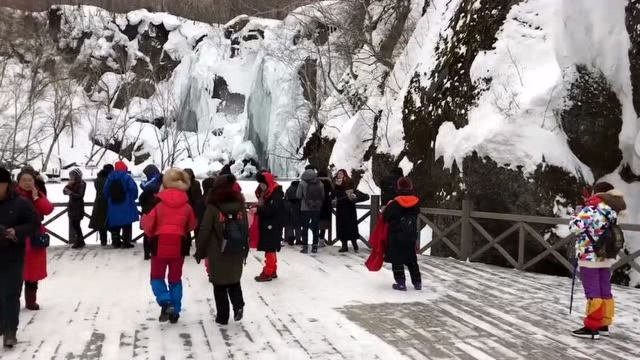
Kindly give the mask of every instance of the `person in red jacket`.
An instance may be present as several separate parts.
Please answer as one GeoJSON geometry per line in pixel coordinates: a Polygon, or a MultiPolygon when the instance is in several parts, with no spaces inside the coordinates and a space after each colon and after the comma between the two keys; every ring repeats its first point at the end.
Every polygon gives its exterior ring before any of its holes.
{"type": "Polygon", "coordinates": [[[161,310],[159,321],[177,323],[181,309],[183,288],[181,279],[185,256],[189,255],[191,241],[189,235],[197,226],[197,220],[190,204],[187,192],[190,187],[190,175],[178,169],[170,169],[163,176],[163,189],[157,196],[159,202],[149,214],[143,216],[141,223],[143,231],[150,238],[151,254],[151,287],[161,310]],[[168,268],[168,288],[164,277],[168,268]]]}
{"type": "Polygon", "coordinates": [[[38,215],[38,232],[32,236],[25,239],[26,245],[25,265],[23,277],[25,284],[25,296],[26,308],[30,310],[39,310],[40,308],[37,302],[37,297],[38,283],[47,277],[47,256],[46,247],[37,247],[33,245],[37,243],[33,237],[45,234],[46,230],[42,224],[43,217],[51,214],[54,210],[54,207],[43,192],[38,190],[36,184],[37,174],[30,170],[26,170],[18,174],[16,192],[21,196],[31,201],[38,215]]]}

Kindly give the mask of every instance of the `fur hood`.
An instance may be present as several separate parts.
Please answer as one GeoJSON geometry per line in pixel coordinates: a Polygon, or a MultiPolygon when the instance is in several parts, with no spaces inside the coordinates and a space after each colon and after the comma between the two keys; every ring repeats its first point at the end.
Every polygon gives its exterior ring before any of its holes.
{"type": "Polygon", "coordinates": [[[620,213],[626,210],[627,206],[622,193],[618,190],[613,189],[605,193],[599,193],[594,195],[600,199],[618,213],[620,213]]]}
{"type": "Polygon", "coordinates": [[[162,184],[164,189],[176,189],[182,191],[188,191],[191,185],[190,175],[179,169],[173,168],[166,171],[162,179],[162,184]]]}

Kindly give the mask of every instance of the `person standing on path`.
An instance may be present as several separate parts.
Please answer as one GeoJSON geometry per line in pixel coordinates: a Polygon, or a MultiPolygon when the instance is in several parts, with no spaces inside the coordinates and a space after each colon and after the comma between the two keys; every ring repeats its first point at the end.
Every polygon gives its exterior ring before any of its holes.
{"type": "Polygon", "coordinates": [[[248,248],[249,225],[244,196],[234,189],[235,177],[231,175],[224,175],[216,178],[215,183],[207,198],[207,207],[199,232],[195,257],[198,264],[203,259],[208,259],[209,267],[208,271],[209,279],[213,286],[217,312],[215,321],[221,325],[227,325],[230,317],[229,300],[234,312],[234,321],[240,321],[243,317],[245,305],[241,285],[241,279],[249,249],[248,248]],[[239,236],[238,240],[241,246],[233,248],[236,251],[227,251],[228,241],[231,236],[231,228],[239,236]],[[235,228],[228,222],[229,216],[240,221],[235,228]]]}
{"type": "Polygon", "coordinates": [[[335,180],[334,195],[333,193],[336,209],[336,225],[337,237],[342,241],[342,247],[339,252],[348,252],[348,242],[352,241],[354,252],[358,252],[359,248],[357,242],[359,235],[357,213],[356,203],[357,197],[354,192],[355,186],[345,170],[339,170],[335,180]]]}
{"type": "Polygon", "coordinates": [[[104,195],[104,187],[110,173],[114,171],[114,167],[110,164],[105,164],[102,169],[98,172],[96,180],[94,182],[94,186],[96,191],[96,195],[89,225],[89,228],[98,231],[101,246],[107,246],[107,227],[106,223],[107,217],[107,201],[104,195]]]}
{"type": "Polygon", "coordinates": [[[575,248],[581,279],[587,300],[586,315],[583,321],[583,327],[571,333],[576,337],[596,340],[603,336],[609,336],[609,328],[612,324],[615,313],[615,303],[611,289],[611,269],[612,261],[604,254],[596,250],[596,245],[602,236],[606,236],[606,232],[612,231],[612,227],[624,213],[626,206],[622,193],[614,189],[613,185],[604,182],[594,185],[594,194],[587,200],[582,210],[572,218],[569,228],[576,236],[575,248]]]}
{"type": "MultiPolygon", "coordinates": [[[[201,184],[196,178],[194,171],[188,168],[184,170],[189,176],[191,183],[190,187],[188,191],[189,203],[193,210],[196,211],[198,206],[201,202],[203,197],[203,192],[201,184]]],[[[197,227],[194,233],[194,238],[197,238],[197,234],[199,230],[197,227]]]]}
{"type": "Polygon", "coordinates": [[[383,218],[389,224],[387,246],[385,250],[385,262],[392,264],[392,269],[395,281],[393,285],[393,289],[403,291],[407,291],[405,272],[405,266],[408,268],[413,286],[417,290],[422,290],[422,281],[416,253],[416,244],[418,237],[418,230],[417,226],[418,216],[420,212],[420,200],[415,194],[411,180],[407,177],[403,177],[398,180],[396,191],[397,196],[387,204],[383,211],[383,218]]]}
{"type": "Polygon", "coordinates": [[[71,227],[75,235],[75,240],[72,249],[80,249],[86,246],[81,225],[85,213],[84,210],[85,204],[84,199],[86,188],[86,184],[83,180],[83,175],[80,169],[76,168],[71,171],[69,175],[69,182],[64,188],[63,193],[69,197],[68,208],[68,215],[71,227]]]}
{"type": "Polygon", "coordinates": [[[297,190],[297,198],[301,200],[302,228],[302,236],[303,246],[301,253],[306,254],[309,252],[308,245],[309,229],[312,233],[312,253],[317,253],[319,240],[319,227],[320,213],[325,199],[324,186],[318,178],[317,173],[314,168],[308,168],[301,176],[301,182],[297,190]]]}
{"type": "Polygon", "coordinates": [[[258,251],[265,251],[265,265],[261,274],[254,279],[258,282],[265,282],[277,279],[277,254],[281,249],[284,219],[285,214],[284,199],[284,193],[281,186],[276,182],[272,174],[268,172],[263,172],[256,177],[259,184],[259,195],[256,215],[258,219],[259,234],[258,247],[258,251]]]}
{"type": "Polygon", "coordinates": [[[197,226],[197,221],[193,209],[189,206],[187,192],[190,185],[189,175],[185,172],[178,169],[170,169],[164,175],[162,181],[163,190],[157,195],[159,202],[150,212],[142,217],[141,226],[145,234],[150,238],[151,258],[151,286],[157,302],[161,309],[159,321],[164,322],[169,321],[174,324],[178,322],[181,310],[183,293],[182,274],[185,257],[189,255],[189,250],[191,243],[189,235],[197,226]],[[164,277],[168,270],[167,283],[164,277]]]}
{"type": "Polygon", "coordinates": [[[293,181],[285,194],[285,206],[287,210],[287,220],[285,223],[285,240],[290,246],[297,245],[302,245],[301,226],[302,228],[301,201],[297,194],[298,189],[300,185],[300,181],[293,181]]]}
{"type": "Polygon", "coordinates": [[[47,277],[47,254],[46,247],[49,244],[42,244],[38,241],[42,235],[46,235],[46,230],[42,224],[44,217],[51,214],[54,210],[54,206],[41,191],[37,189],[35,182],[37,175],[31,171],[20,172],[17,177],[18,185],[16,189],[17,193],[24,198],[32,202],[38,217],[38,226],[35,232],[29,235],[26,239],[26,247],[25,262],[23,278],[25,282],[25,296],[26,308],[30,310],[39,310],[40,308],[37,302],[37,293],[39,282],[47,277]]]}
{"type": "MultiPolygon", "coordinates": [[[[147,180],[141,183],[140,187],[142,191],[139,197],[139,202],[141,210],[141,214],[144,215],[149,214],[158,202],[159,200],[155,197],[160,191],[162,184],[162,179],[163,177],[160,171],[156,166],[151,164],[145,167],[143,171],[147,180]]],[[[147,260],[151,259],[150,237],[145,234],[143,236],[143,241],[144,259],[147,260]]]]}
{"type": "Polygon", "coordinates": [[[119,161],[114,164],[115,171],[109,174],[103,190],[105,198],[107,199],[107,228],[111,230],[113,244],[114,248],[121,248],[126,249],[135,247],[132,243],[132,223],[139,221],[139,212],[136,205],[136,200],[138,197],[138,188],[133,178],[129,175],[127,166],[124,162],[119,161]]]}
{"type": "Polygon", "coordinates": [[[334,239],[328,239],[327,235],[332,226],[333,210],[332,202],[333,192],[333,187],[331,179],[330,179],[326,170],[322,172],[322,170],[318,172],[318,176],[320,180],[324,186],[324,191],[325,197],[320,214],[319,228],[320,241],[319,247],[323,247],[328,240],[331,241],[334,239]]]}
{"type": "Polygon", "coordinates": [[[3,337],[3,344],[5,348],[11,348],[17,345],[17,332],[19,323],[20,297],[22,292],[26,245],[28,238],[38,230],[38,217],[31,202],[18,195],[13,188],[10,171],[0,167],[0,333],[3,337]]]}

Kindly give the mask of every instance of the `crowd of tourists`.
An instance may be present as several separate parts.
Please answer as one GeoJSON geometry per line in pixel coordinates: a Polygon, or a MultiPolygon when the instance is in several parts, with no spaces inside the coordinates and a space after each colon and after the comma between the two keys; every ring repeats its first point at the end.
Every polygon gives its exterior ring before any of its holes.
{"type": "MultiPolygon", "coordinates": [[[[195,236],[195,261],[204,261],[213,290],[217,311],[215,321],[222,326],[228,324],[233,310],[233,320],[242,321],[245,305],[240,282],[250,247],[265,253],[265,262],[261,273],[253,278],[258,282],[269,282],[278,279],[278,254],[284,244],[301,246],[301,254],[316,254],[323,246],[335,207],[337,237],[343,245],[338,252],[348,252],[350,242],[354,252],[358,252],[358,220],[356,203],[369,201],[369,196],[357,190],[357,186],[345,170],[339,170],[333,178],[309,165],[300,178],[285,191],[270,172],[262,171],[257,175],[256,204],[247,204],[238,182],[227,165],[217,176],[205,179],[201,184],[189,169],[169,169],[163,173],[153,164],[143,170],[145,177],[138,188],[125,163],[120,161],[102,168],[95,182],[96,198],[89,226],[98,232],[101,245],[107,247],[109,233],[113,248],[133,248],[132,225],[139,221],[143,234],[144,259],[150,261],[150,285],[160,310],[159,322],[178,323],[182,307],[182,273],[185,260],[191,253],[192,240],[195,236]]],[[[5,347],[15,347],[23,283],[26,308],[35,311],[40,309],[37,299],[38,282],[47,277],[47,253],[49,238],[42,222],[55,208],[48,199],[44,181],[32,168],[26,167],[13,180],[9,171],[0,167],[0,333],[5,347]]],[[[603,241],[612,238],[619,215],[627,208],[622,195],[607,183],[598,183],[585,196],[585,204],[571,219],[570,228],[577,235],[576,258],[588,303],[583,328],[573,332],[575,336],[595,339],[607,334],[613,320],[615,304],[611,292],[611,251],[603,241]]],[[[371,271],[378,271],[384,262],[390,263],[394,279],[393,290],[407,291],[405,267],[409,270],[411,283],[416,290],[423,289],[417,254],[419,199],[409,178],[396,168],[382,183],[382,205],[378,227],[371,240],[373,250],[366,264],[371,271]]],[[[81,224],[84,214],[86,184],[80,169],[73,169],[63,192],[69,197],[68,216],[75,235],[73,249],[86,247],[81,224]]]]}

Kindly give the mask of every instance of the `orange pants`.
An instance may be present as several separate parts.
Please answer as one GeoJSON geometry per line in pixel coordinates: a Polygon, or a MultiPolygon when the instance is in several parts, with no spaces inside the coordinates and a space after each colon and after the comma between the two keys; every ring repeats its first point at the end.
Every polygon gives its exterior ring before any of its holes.
{"type": "Polygon", "coordinates": [[[269,276],[275,274],[277,271],[277,253],[275,252],[269,252],[265,253],[265,265],[263,269],[264,274],[269,276]]]}

